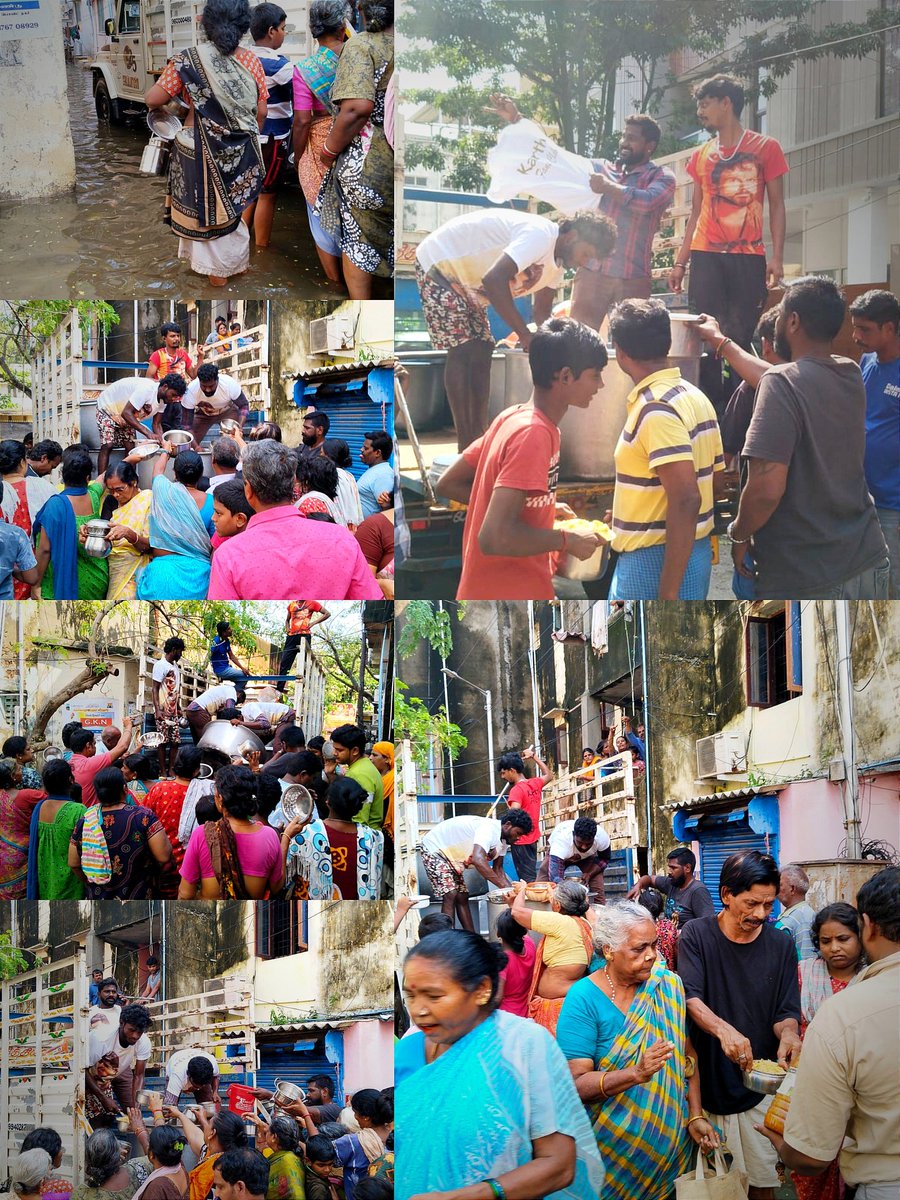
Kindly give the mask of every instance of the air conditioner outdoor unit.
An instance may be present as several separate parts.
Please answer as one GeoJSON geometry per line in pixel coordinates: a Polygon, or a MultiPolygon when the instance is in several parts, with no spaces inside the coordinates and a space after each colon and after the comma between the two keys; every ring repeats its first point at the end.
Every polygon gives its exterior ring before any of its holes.
{"type": "Polygon", "coordinates": [[[354,322],[351,316],[343,314],[333,314],[333,315],[311,321],[309,325],[309,353],[315,355],[321,355],[354,352],[354,322]]]}
{"type": "Polygon", "coordinates": [[[745,753],[742,735],[735,731],[721,731],[716,734],[698,739],[696,743],[697,778],[707,778],[738,773],[745,769],[745,753]]]}

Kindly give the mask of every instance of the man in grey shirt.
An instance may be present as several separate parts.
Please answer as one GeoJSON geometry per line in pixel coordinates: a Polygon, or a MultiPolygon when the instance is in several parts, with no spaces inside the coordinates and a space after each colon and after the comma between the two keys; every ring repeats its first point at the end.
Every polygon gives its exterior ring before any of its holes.
{"type": "Polygon", "coordinates": [[[755,578],[757,598],[887,599],[889,582],[888,552],[864,473],[866,396],[860,369],[852,359],[832,355],[831,347],[844,322],[847,307],[839,289],[830,279],[808,275],[787,286],[775,324],[775,351],[784,362],[769,369],[760,381],[742,455],[749,461],[749,476],[741,494],[737,516],[728,528],[736,570],[746,578],[755,578]],[[756,573],[744,562],[748,548],[756,564],[756,573]]]}
{"type": "Polygon", "coordinates": [[[793,938],[799,960],[814,958],[817,952],[812,940],[811,928],[815,914],[810,905],[806,903],[806,896],[810,885],[808,876],[800,866],[792,863],[781,868],[781,882],[778,899],[783,909],[780,918],[780,924],[793,938]]]}
{"type": "Polygon", "coordinates": [[[667,856],[667,875],[642,876],[627,894],[627,899],[636,900],[643,889],[654,887],[666,896],[666,915],[670,915],[670,910],[677,911],[679,928],[693,919],[715,915],[713,900],[707,888],[700,880],[695,878],[696,856],[688,847],[679,847],[667,856]]]}

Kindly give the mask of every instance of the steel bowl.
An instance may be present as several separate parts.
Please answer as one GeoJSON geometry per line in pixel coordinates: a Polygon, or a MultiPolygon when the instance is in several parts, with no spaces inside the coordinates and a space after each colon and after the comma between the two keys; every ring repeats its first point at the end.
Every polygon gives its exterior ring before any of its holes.
{"type": "Polygon", "coordinates": [[[148,459],[160,453],[164,452],[164,448],[157,443],[152,441],[142,441],[135,446],[130,453],[140,460],[148,459]]]}
{"type": "Polygon", "coordinates": [[[181,446],[191,444],[193,440],[192,434],[185,430],[170,430],[163,434],[163,441],[170,446],[181,446]]]}
{"type": "Polygon", "coordinates": [[[165,739],[163,734],[159,732],[151,731],[142,735],[142,744],[145,749],[155,749],[162,745],[165,739]]]}
{"type": "Polygon", "coordinates": [[[198,743],[200,749],[206,751],[215,751],[226,756],[228,763],[235,756],[245,757],[250,751],[264,751],[264,744],[254,732],[240,726],[234,726],[228,721],[214,720],[206,726],[198,743]]]}
{"type": "Polygon", "coordinates": [[[146,122],[151,132],[156,136],[165,141],[172,141],[183,127],[182,122],[175,114],[161,109],[152,109],[147,112],[146,122]]]}
{"type": "Polygon", "coordinates": [[[220,429],[222,433],[230,434],[239,433],[241,430],[241,426],[239,422],[230,418],[226,418],[220,422],[220,429]]]}
{"type": "Polygon", "coordinates": [[[557,573],[562,578],[579,581],[588,581],[595,580],[601,577],[606,569],[609,553],[609,543],[601,539],[599,546],[588,559],[582,560],[567,554],[560,562],[557,573]]]}
{"type": "Polygon", "coordinates": [[[298,818],[306,824],[315,813],[315,803],[314,798],[310,791],[302,785],[297,784],[286,787],[281,799],[282,808],[288,821],[298,818]]]}
{"type": "Polygon", "coordinates": [[[742,1070],[741,1075],[744,1086],[754,1092],[771,1095],[777,1092],[784,1081],[786,1072],[775,1074],[756,1070],[752,1068],[742,1070]]]}
{"type": "Polygon", "coordinates": [[[293,1082],[276,1078],[273,1099],[275,1105],[284,1106],[297,1101],[305,1101],[306,1095],[303,1088],[293,1082]]]}

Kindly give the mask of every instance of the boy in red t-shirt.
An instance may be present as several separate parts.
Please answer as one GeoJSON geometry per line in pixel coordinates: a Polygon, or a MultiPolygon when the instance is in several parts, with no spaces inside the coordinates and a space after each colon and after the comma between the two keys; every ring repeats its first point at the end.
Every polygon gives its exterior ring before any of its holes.
{"type": "Polygon", "coordinates": [[[530,747],[520,754],[508,753],[501,756],[498,765],[500,778],[512,785],[506,801],[510,809],[521,808],[532,818],[532,833],[523,836],[510,848],[518,877],[527,882],[534,882],[537,875],[536,845],[541,833],[540,823],[541,795],[543,788],[553,777],[553,773],[530,747]],[[540,774],[530,778],[525,775],[524,760],[533,760],[540,774]]]}
{"type": "Polygon", "coordinates": [[[560,442],[559,424],[569,407],[586,409],[602,384],[602,371],[608,360],[604,344],[591,329],[567,318],[555,318],[542,325],[533,336],[528,351],[534,389],[533,401],[502,412],[491,425],[441,476],[435,488],[440,494],[469,504],[463,535],[463,561],[457,599],[553,599],[551,553],[562,550],[579,559],[588,559],[598,546],[598,537],[553,529],[557,515],[572,516],[571,512],[557,510],[556,493],[560,442]]]}

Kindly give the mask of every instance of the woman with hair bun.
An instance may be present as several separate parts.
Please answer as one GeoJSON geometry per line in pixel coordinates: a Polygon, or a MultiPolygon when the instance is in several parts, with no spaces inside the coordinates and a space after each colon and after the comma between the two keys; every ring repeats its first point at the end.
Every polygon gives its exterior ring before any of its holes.
{"type": "Polygon", "coordinates": [[[207,0],[199,21],[208,40],[176,54],[144,98],[149,108],[160,108],[179,95],[190,107],[184,125],[172,145],[165,221],[179,237],[179,258],[189,259],[192,271],[207,277],[213,286],[224,286],[230,277],[249,268],[250,233],[240,216],[256,200],[262,188],[264,173],[259,135],[267,113],[267,83],[259,57],[239,43],[250,27],[249,0],[207,0]]]}
{"type": "Polygon", "coordinates": [[[604,1170],[589,1122],[558,1046],[548,1032],[533,1022],[497,1010],[505,952],[471,932],[453,930],[423,938],[405,959],[403,987],[409,1013],[418,1030],[395,1045],[396,1119],[400,1143],[397,1147],[397,1195],[407,1197],[455,1195],[469,1186],[493,1181],[495,1195],[537,1196],[561,1200],[578,1200],[603,1193],[604,1170]],[[421,1107],[423,1095],[441,1116],[441,1137],[421,1137],[421,1107]]]}
{"type": "MultiPolygon", "coordinates": [[[[27,475],[26,448],[22,442],[10,439],[0,441],[0,476],[2,480],[2,497],[0,501],[0,516],[5,521],[20,528],[31,538],[33,520],[46,501],[56,494],[56,489],[50,479],[36,474],[27,475]]],[[[30,599],[31,585],[24,581],[13,578],[13,598],[17,600],[30,599]]]]}
{"type": "Polygon", "coordinates": [[[339,110],[319,153],[327,171],[314,209],[323,230],[339,242],[344,279],[351,299],[372,299],[374,277],[389,279],[393,276],[394,221],[393,200],[394,155],[384,133],[387,89],[394,71],[393,0],[359,0],[359,13],[366,30],[347,41],[340,58],[330,98],[339,110]]]}
{"type": "MultiPolygon", "coordinates": [[[[248,766],[223,766],[215,775],[214,799],[220,818],[196,827],[190,838],[180,872],[182,878],[178,893],[178,899],[194,899],[199,892],[201,899],[260,899],[281,889],[284,875],[282,847],[277,832],[259,818],[257,779],[248,766]]],[[[284,834],[293,837],[298,825],[293,821],[284,834]]]]}
{"type": "Polygon", "coordinates": [[[337,111],[331,100],[331,91],[349,28],[348,22],[349,8],[346,0],[311,0],[308,17],[310,32],[319,49],[295,65],[293,81],[293,149],[300,183],[306,202],[310,229],[322,267],[327,278],[333,282],[342,282],[340,242],[333,236],[323,230],[314,209],[325,171],[320,155],[334,116],[337,111]]]}

